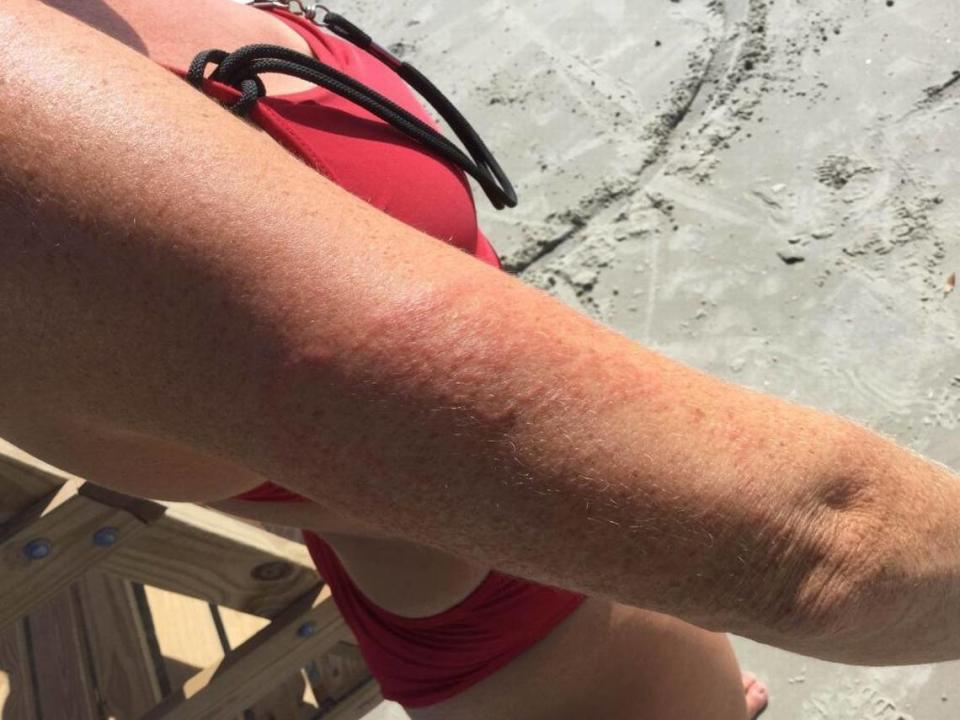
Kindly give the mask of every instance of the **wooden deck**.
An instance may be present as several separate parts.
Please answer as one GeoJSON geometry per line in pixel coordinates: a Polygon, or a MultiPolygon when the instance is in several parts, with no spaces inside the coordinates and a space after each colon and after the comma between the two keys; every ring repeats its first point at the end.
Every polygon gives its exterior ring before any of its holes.
{"type": "Polygon", "coordinates": [[[144,501],[107,491],[39,462],[0,440],[0,720],[304,720],[318,718],[357,720],[381,702],[379,691],[301,543],[214,511],[190,505],[144,501]]]}

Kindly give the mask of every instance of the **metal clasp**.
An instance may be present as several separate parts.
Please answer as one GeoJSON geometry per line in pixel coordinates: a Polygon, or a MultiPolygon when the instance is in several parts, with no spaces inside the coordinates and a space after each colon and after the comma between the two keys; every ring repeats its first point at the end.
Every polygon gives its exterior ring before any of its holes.
{"type": "Polygon", "coordinates": [[[304,17],[321,26],[325,25],[325,16],[331,12],[327,7],[319,3],[308,0],[249,0],[245,4],[252,7],[276,7],[284,9],[293,14],[304,17]],[[318,19],[318,14],[322,11],[323,16],[318,19]]]}
{"type": "Polygon", "coordinates": [[[324,18],[331,12],[327,7],[319,3],[306,0],[290,0],[288,3],[288,9],[291,13],[303,16],[319,25],[324,25],[324,18]],[[323,18],[317,19],[318,11],[323,11],[323,18]]]}

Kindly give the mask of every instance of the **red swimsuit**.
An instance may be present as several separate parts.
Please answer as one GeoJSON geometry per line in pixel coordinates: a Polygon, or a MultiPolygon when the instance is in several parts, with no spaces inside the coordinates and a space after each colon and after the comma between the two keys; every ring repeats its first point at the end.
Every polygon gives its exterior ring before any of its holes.
{"type": "MultiPolygon", "coordinates": [[[[469,596],[450,610],[428,618],[404,618],[376,606],[357,589],[331,548],[314,533],[304,531],[305,541],[347,624],[352,628],[369,668],[379,682],[384,696],[408,707],[423,707],[451,698],[495,672],[547,634],[583,601],[580,595],[532,583],[492,571],[469,596]]],[[[248,116],[285,147],[328,178],[387,213],[498,268],[498,256],[478,228],[472,195],[462,172],[434,156],[373,115],[320,87],[299,93],[261,98],[248,116]]],[[[303,36],[317,58],[366,84],[427,122],[432,121],[404,83],[376,59],[302,18],[271,7],[270,11],[303,36]]],[[[237,497],[249,501],[297,502],[305,499],[269,483],[237,497]]],[[[208,80],[204,82],[204,92],[222,102],[239,98],[237,90],[208,80]]],[[[179,68],[168,68],[183,78],[187,74],[179,68]]]]}
{"type": "MultiPolygon", "coordinates": [[[[546,635],[579,606],[584,597],[564,590],[540,585],[492,571],[468,597],[450,609],[428,618],[406,618],[374,605],[353,583],[332,548],[313,532],[303,531],[304,539],[320,574],[325,580],[342,615],[354,634],[369,668],[380,684],[383,696],[410,708],[427,706],[451,698],[492,674],[546,635]]],[[[253,501],[293,502],[305,499],[278,486],[268,483],[235,498],[253,501]]]]}

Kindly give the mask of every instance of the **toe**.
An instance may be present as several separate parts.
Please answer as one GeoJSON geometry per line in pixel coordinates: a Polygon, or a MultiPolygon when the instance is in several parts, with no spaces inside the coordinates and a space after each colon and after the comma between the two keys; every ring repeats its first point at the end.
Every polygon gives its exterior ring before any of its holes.
{"type": "Polygon", "coordinates": [[[758,716],[766,707],[768,703],[768,690],[764,684],[753,676],[748,680],[745,676],[744,680],[745,692],[745,697],[748,713],[748,717],[752,720],[758,716]]]}

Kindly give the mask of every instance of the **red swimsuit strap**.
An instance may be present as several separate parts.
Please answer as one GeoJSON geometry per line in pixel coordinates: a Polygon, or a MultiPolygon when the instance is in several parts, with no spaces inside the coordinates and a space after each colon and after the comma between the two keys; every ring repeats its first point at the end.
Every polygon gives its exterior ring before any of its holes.
{"type": "Polygon", "coordinates": [[[266,482],[261,485],[236,496],[231,499],[257,502],[307,502],[308,499],[275,484],[271,482],[266,482]]]}

